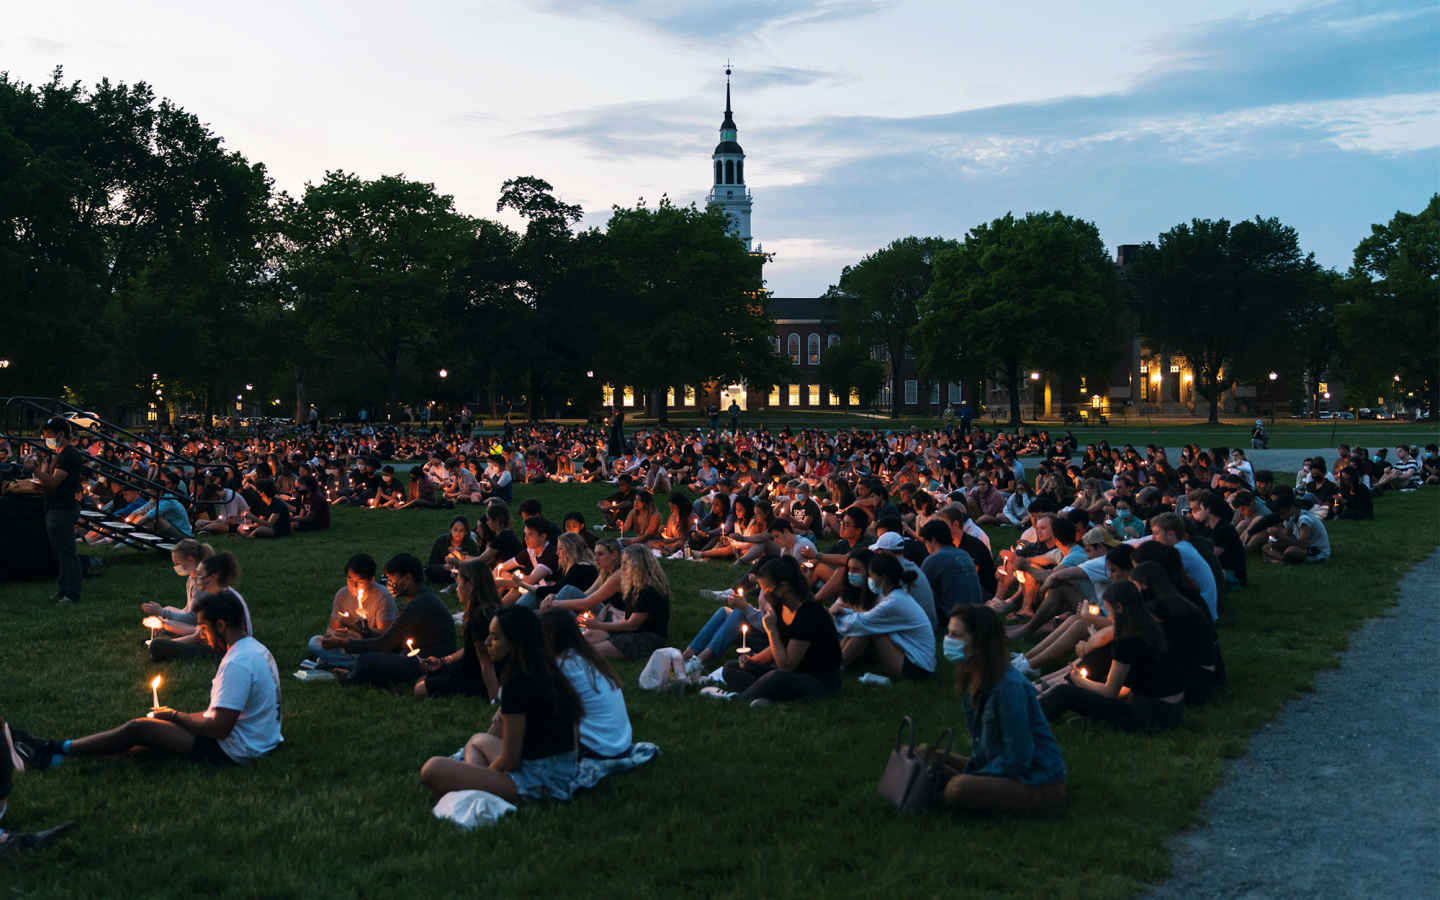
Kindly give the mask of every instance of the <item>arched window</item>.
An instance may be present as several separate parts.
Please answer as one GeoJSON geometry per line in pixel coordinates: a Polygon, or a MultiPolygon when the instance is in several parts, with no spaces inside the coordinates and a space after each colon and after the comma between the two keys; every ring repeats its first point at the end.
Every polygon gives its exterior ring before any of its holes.
{"type": "Polygon", "coordinates": [[[832,333],[828,335],[827,346],[834,346],[840,342],[840,337],[838,333],[832,333]]]}
{"type": "Polygon", "coordinates": [[[808,336],[807,347],[808,365],[818,365],[820,361],[820,353],[821,345],[819,333],[813,333],[808,336]]]}
{"type": "Polygon", "coordinates": [[[798,334],[791,333],[787,340],[787,351],[791,359],[792,364],[798,365],[800,362],[800,340],[798,334]]]}
{"type": "Polygon", "coordinates": [[[741,160],[736,162],[736,184],[744,184],[743,171],[743,160],[741,160]]]}
{"type": "Polygon", "coordinates": [[[772,350],[777,357],[780,353],[780,340],[778,335],[772,335],[770,339],[771,340],[772,350]]]}
{"type": "Polygon", "coordinates": [[[725,184],[735,184],[735,165],[733,160],[725,160],[725,184]]]}
{"type": "Polygon", "coordinates": [[[723,171],[722,162],[716,159],[715,164],[715,183],[719,184],[723,183],[723,171]]]}

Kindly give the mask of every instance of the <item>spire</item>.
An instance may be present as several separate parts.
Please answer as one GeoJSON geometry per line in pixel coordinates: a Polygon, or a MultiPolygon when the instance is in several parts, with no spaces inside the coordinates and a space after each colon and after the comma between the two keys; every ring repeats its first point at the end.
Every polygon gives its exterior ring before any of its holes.
{"type": "MultiPolygon", "coordinates": [[[[726,85],[726,102],[724,119],[721,126],[722,132],[727,130],[733,132],[738,130],[732,116],[730,90],[730,77],[732,70],[727,60],[725,72],[727,80],[726,85]]],[[[734,140],[733,134],[728,140],[734,140]]]]}

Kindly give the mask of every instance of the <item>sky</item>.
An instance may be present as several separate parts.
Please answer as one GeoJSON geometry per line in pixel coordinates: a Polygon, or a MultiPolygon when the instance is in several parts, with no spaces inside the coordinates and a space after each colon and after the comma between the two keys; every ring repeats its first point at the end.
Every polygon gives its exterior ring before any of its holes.
{"type": "Polygon", "coordinates": [[[1107,246],[1144,242],[1189,219],[1279,218],[1323,266],[1346,269],[1357,243],[1398,211],[1418,212],[1440,185],[1440,3],[1360,2],[934,2],[930,0],[553,0],[462,2],[66,2],[8,4],[0,38],[0,69],[19,82],[42,83],[60,65],[67,81],[145,83],[199,117],[231,149],[265,165],[278,188],[295,194],[336,168],[370,179],[386,173],[432,183],[465,213],[521,224],[494,211],[501,183],[522,174],[544,178],[566,202],[582,204],[586,226],[603,226],[615,205],[704,202],[724,104],[725,62],[733,63],[733,104],[754,204],[753,237],[774,259],[766,268],[767,286],[779,297],[817,296],[867,254],[909,234],[960,239],[973,226],[1013,212],[1056,210],[1096,223],[1107,246]]]}

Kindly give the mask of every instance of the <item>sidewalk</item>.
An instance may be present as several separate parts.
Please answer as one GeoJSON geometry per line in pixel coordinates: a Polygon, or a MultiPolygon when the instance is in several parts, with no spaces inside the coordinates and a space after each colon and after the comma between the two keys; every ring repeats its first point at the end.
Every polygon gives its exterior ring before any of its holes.
{"type": "Polygon", "coordinates": [[[1206,822],[1172,841],[1175,875],[1148,896],[1154,900],[1302,900],[1440,897],[1440,685],[1437,681],[1440,629],[1436,623],[1440,554],[1438,550],[1404,579],[1398,605],[1356,632],[1339,668],[1319,674],[1314,692],[1291,704],[1253,738],[1248,755],[1230,765],[1226,779],[1201,809],[1206,822]]]}

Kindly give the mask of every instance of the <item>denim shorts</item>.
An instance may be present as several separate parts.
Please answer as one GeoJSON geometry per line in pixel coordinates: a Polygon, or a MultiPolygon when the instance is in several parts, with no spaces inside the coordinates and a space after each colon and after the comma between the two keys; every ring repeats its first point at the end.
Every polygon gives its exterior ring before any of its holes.
{"type": "Polygon", "coordinates": [[[567,800],[572,798],[577,772],[577,755],[572,751],[538,759],[524,760],[518,770],[510,774],[521,797],[526,800],[552,799],[567,800]]]}

